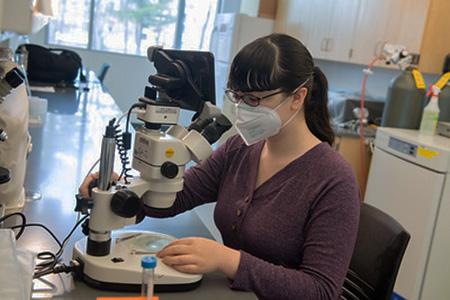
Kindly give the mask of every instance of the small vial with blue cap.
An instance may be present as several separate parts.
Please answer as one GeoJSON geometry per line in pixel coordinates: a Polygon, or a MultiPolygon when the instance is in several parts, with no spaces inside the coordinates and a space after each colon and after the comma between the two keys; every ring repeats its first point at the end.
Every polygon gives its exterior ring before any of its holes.
{"type": "Polygon", "coordinates": [[[142,279],[141,292],[141,296],[145,297],[145,299],[150,300],[152,300],[154,291],[154,271],[156,267],[157,263],[157,261],[156,257],[152,256],[144,256],[141,261],[142,271],[142,279]]]}

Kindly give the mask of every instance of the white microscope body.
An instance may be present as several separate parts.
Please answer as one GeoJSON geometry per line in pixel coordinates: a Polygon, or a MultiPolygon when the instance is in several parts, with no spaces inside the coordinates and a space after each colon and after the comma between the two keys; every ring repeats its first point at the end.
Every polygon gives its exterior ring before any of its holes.
{"type": "MultiPolygon", "coordinates": [[[[5,213],[10,213],[22,210],[25,202],[25,196],[24,185],[26,169],[26,159],[30,146],[30,137],[28,133],[28,98],[24,83],[24,75],[16,68],[16,64],[10,60],[0,58],[0,216],[5,213]]],[[[7,51],[4,49],[0,49],[2,51],[7,51]]]]}
{"type": "MultiPolygon", "coordinates": [[[[197,163],[209,157],[212,151],[211,145],[232,125],[212,103],[203,101],[197,107],[197,117],[189,130],[177,124],[181,107],[193,108],[192,103],[186,105],[181,98],[174,102],[168,94],[174,86],[162,84],[157,88],[146,89],[146,96],[139,99],[138,119],[144,121],[146,125],[136,130],[132,166],[141,175],[130,180],[129,184],[112,185],[112,176],[115,146],[114,121],[110,122],[103,138],[98,187],[92,189],[92,199],[89,222],[84,228],[89,230],[87,239],[82,239],[75,244],[73,257],[82,264],[82,278],[89,284],[102,289],[119,290],[138,290],[141,282],[141,257],[147,255],[153,255],[176,238],[164,234],[145,231],[113,231],[128,225],[135,224],[141,221],[143,205],[161,209],[171,207],[176,199],[176,194],[183,189],[183,176],[186,164],[192,160],[197,163]],[[171,125],[164,132],[160,125],[171,125]]],[[[172,291],[192,289],[200,284],[202,276],[182,273],[175,270],[159,261],[155,271],[155,291],[172,291]]],[[[186,74],[163,68],[167,64],[173,64],[182,68],[189,68],[180,61],[171,60],[166,54],[195,55],[195,52],[171,51],[166,52],[158,48],[149,48],[149,60],[154,61],[158,71],[162,68],[163,78],[169,77],[175,81],[186,74]],[[158,58],[163,60],[163,64],[158,66],[158,58]]],[[[155,78],[150,77],[150,82],[155,85],[159,78],[155,78]]],[[[190,88],[193,81],[189,79],[184,83],[190,88]]]]}

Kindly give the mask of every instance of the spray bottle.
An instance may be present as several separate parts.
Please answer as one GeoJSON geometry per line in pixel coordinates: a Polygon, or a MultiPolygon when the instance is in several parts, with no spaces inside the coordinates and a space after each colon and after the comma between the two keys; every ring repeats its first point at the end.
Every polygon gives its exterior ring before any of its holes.
{"type": "Polygon", "coordinates": [[[431,90],[431,99],[427,105],[424,109],[421,122],[420,128],[420,132],[426,134],[433,135],[435,134],[438,120],[440,111],[438,101],[439,94],[441,90],[436,85],[432,85],[431,90]]]}

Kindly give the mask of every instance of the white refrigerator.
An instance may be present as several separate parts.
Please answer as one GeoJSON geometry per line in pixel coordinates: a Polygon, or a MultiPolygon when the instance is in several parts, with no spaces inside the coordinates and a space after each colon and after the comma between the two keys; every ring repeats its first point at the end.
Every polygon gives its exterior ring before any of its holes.
{"type": "Polygon", "coordinates": [[[450,250],[450,139],[446,137],[422,135],[419,131],[393,128],[379,128],[376,135],[374,155],[371,164],[365,199],[366,202],[382,210],[396,219],[411,234],[411,239],[405,253],[398,275],[394,291],[401,296],[409,300],[450,299],[450,262],[449,258],[450,250]]]}

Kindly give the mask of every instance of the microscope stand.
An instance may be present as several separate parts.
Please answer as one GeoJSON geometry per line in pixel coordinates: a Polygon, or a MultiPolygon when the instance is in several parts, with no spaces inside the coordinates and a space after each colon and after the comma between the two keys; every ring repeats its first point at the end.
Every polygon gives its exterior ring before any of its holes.
{"type": "MultiPolygon", "coordinates": [[[[144,256],[152,256],[166,245],[175,239],[174,237],[159,233],[144,231],[116,231],[112,233],[111,250],[110,254],[106,256],[91,256],[86,253],[86,248],[87,238],[77,241],[74,247],[73,258],[79,261],[82,266],[81,276],[83,281],[92,287],[104,290],[125,291],[136,292],[140,291],[142,276],[141,258],[144,256]]],[[[199,286],[203,276],[183,273],[179,272],[168,266],[158,259],[157,266],[155,270],[155,292],[170,292],[191,290],[199,286]]]]}

